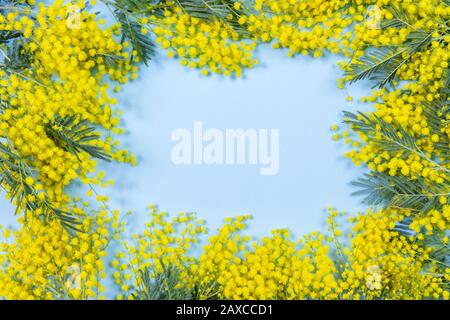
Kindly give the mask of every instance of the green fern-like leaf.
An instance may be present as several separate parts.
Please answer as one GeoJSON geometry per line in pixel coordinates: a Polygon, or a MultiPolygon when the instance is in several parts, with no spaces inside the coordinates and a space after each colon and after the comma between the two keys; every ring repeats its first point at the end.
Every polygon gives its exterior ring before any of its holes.
{"type": "Polygon", "coordinates": [[[142,34],[141,30],[142,28],[141,24],[135,21],[133,16],[127,12],[120,9],[114,10],[114,14],[117,20],[121,24],[122,32],[122,43],[126,40],[130,41],[133,48],[137,53],[137,55],[141,61],[147,65],[155,53],[155,44],[149,36],[142,34]]]}
{"type": "MultiPolygon", "coordinates": [[[[436,266],[438,270],[442,270],[442,275],[446,274],[448,269],[450,266],[450,246],[442,238],[449,236],[448,230],[440,231],[436,231],[429,235],[424,229],[419,233],[426,236],[423,239],[417,238],[417,233],[410,228],[413,221],[413,216],[407,216],[404,220],[398,223],[394,229],[401,236],[405,237],[405,240],[413,244],[419,244],[420,246],[429,250],[428,257],[428,261],[431,262],[434,268],[434,272],[436,275],[436,266]]],[[[450,289],[448,282],[443,275],[442,280],[444,288],[450,289]]]]}
{"type": "Polygon", "coordinates": [[[6,52],[2,50],[3,60],[0,66],[5,72],[9,74],[21,72],[25,70],[29,71],[31,64],[32,60],[32,56],[23,49],[24,42],[21,38],[21,34],[15,34],[15,36],[7,40],[4,46],[6,46],[6,52]]]}
{"type": "Polygon", "coordinates": [[[364,203],[370,205],[381,206],[385,208],[394,207],[405,209],[411,209],[422,212],[427,212],[433,209],[440,209],[442,206],[440,202],[440,198],[445,198],[450,199],[450,190],[447,183],[430,185],[423,179],[419,177],[412,179],[400,176],[392,176],[382,173],[378,173],[368,174],[356,181],[352,182],[352,185],[360,189],[352,194],[356,196],[364,196],[364,203]]]}
{"type": "Polygon", "coordinates": [[[431,43],[433,39],[433,36],[434,30],[432,31],[417,30],[410,33],[407,38],[405,45],[409,49],[408,54],[411,55],[417,52],[425,50],[431,43]]]}
{"type": "Polygon", "coordinates": [[[350,84],[364,79],[368,79],[377,82],[377,86],[381,88],[388,84],[391,84],[394,80],[397,72],[406,61],[403,56],[407,50],[405,49],[399,49],[395,47],[384,47],[375,50],[358,59],[356,62],[352,63],[346,71],[345,75],[351,77],[350,84]]]}
{"type": "Polygon", "coordinates": [[[153,275],[149,269],[141,270],[137,273],[140,278],[142,285],[133,295],[134,298],[138,300],[192,300],[193,298],[192,292],[184,285],[180,282],[180,271],[175,266],[165,266],[163,263],[163,271],[153,275]]]}
{"type": "Polygon", "coordinates": [[[389,5],[386,7],[393,16],[393,18],[389,20],[386,20],[382,21],[381,25],[382,29],[393,28],[405,28],[412,27],[411,24],[411,18],[408,12],[401,6],[391,5],[389,5]]]}
{"type": "Polygon", "coordinates": [[[197,300],[201,299],[204,300],[217,299],[219,290],[216,282],[212,282],[204,285],[197,284],[193,286],[188,285],[182,281],[181,276],[182,271],[191,274],[190,268],[183,266],[181,271],[179,266],[167,265],[160,260],[162,271],[155,271],[152,267],[137,271],[135,275],[139,280],[140,285],[135,289],[132,295],[134,299],[139,300],[197,300]]]}
{"type": "Polygon", "coordinates": [[[232,1],[214,0],[175,0],[176,4],[191,16],[206,20],[211,20],[215,17],[222,20],[227,18],[227,16],[230,12],[230,5],[232,5],[232,1]]]}
{"type": "Polygon", "coordinates": [[[58,146],[66,151],[78,156],[79,152],[85,152],[94,158],[100,159],[106,161],[110,161],[111,159],[110,155],[106,153],[100,148],[91,144],[91,142],[99,139],[99,135],[96,131],[95,127],[85,120],[78,120],[77,117],[73,116],[62,118],[58,116],[54,121],[46,125],[45,129],[47,134],[55,143],[58,146]]]}
{"type": "Polygon", "coordinates": [[[450,68],[447,68],[445,81],[444,82],[444,86],[443,90],[444,92],[447,96],[448,98],[450,95],[450,68]]]}
{"type": "Polygon", "coordinates": [[[246,26],[238,23],[239,16],[244,13],[234,9],[234,1],[230,0],[175,0],[175,3],[186,13],[187,13],[193,17],[208,21],[213,21],[216,19],[223,22],[228,25],[229,25],[237,32],[241,34],[247,33],[246,26]]]}
{"type": "Polygon", "coordinates": [[[425,116],[432,133],[436,134],[440,134],[444,124],[445,124],[445,117],[446,111],[444,110],[448,108],[447,102],[442,100],[436,100],[432,102],[426,102],[422,104],[423,109],[423,113],[425,116]]]}
{"type": "Polygon", "coordinates": [[[19,32],[15,31],[9,31],[3,30],[1,31],[0,32],[0,44],[4,44],[13,39],[16,39],[22,36],[23,35],[19,32]]]}

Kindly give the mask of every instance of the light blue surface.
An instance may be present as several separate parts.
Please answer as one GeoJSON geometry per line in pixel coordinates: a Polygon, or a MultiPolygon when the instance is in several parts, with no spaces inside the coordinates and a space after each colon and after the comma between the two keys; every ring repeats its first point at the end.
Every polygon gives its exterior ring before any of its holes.
{"type": "MultiPolygon", "coordinates": [[[[117,183],[109,192],[114,207],[135,212],[137,219],[136,229],[146,220],[145,207],[151,203],[158,204],[161,209],[174,213],[182,211],[196,211],[214,229],[225,217],[249,213],[253,215],[252,229],[254,234],[267,234],[270,229],[288,227],[298,235],[322,228],[325,220],[324,208],[331,205],[339,209],[354,212],[362,209],[358,199],[350,196],[353,190],[348,184],[362,173],[342,157],[346,149],[339,143],[332,141],[330,127],[341,120],[341,111],[356,109],[345,101],[346,92],[337,89],[337,80],[341,72],[335,65],[336,59],[330,58],[315,60],[308,58],[289,59],[284,52],[263,48],[259,53],[261,65],[247,73],[245,79],[234,80],[216,76],[202,78],[197,72],[179,66],[177,61],[159,57],[147,69],[141,70],[140,79],[125,87],[119,98],[124,115],[125,126],[129,132],[123,140],[139,158],[139,167],[133,168],[118,164],[108,165],[109,178],[117,179],[117,183]],[[171,163],[172,131],[179,128],[191,129],[195,120],[203,121],[205,127],[222,129],[233,128],[280,129],[280,173],[276,176],[260,176],[258,168],[250,166],[177,166],[171,163]]],[[[2,200],[0,222],[11,222],[11,208],[2,200]]],[[[354,88],[352,93],[356,96],[363,94],[360,89],[354,88]]]]}

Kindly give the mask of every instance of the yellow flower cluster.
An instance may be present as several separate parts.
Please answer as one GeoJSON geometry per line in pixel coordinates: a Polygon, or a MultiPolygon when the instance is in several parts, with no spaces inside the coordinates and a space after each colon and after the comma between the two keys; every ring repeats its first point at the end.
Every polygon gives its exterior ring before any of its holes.
{"type": "MultiPolygon", "coordinates": [[[[19,49],[24,56],[30,55],[32,68],[26,69],[3,68],[0,72],[0,99],[11,106],[0,113],[0,136],[14,152],[18,154],[33,171],[34,187],[37,191],[41,191],[42,201],[46,198],[56,207],[61,207],[69,201],[69,197],[64,193],[64,188],[78,177],[85,183],[98,182],[99,177],[90,178],[95,171],[96,161],[86,152],[71,152],[67,146],[52,138],[48,132],[49,128],[58,131],[62,130],[59,119],[74,117],[81,130],[86,129],[86,122],[110,132],[104,138],[99,130],[95,139],[89,138],[88,145],[98,148],[118,161],[135,162],[134,158],[126,151],[117,150],[118,142],[113,139],[113,135],[122,132],[118,127],[119,119],[111,107],[118,102],[109,96],[108,89],[109,85],[105,78],[124,83],[129,79],[128,75],[137,71],[127,60],[128,54],[121,45],[114,40],[112,28],[102,29],[95,15],[83,10],[80,14],[79,26],[68,24],[69,15],[68,5],[61,1],[56,1],[49,7],[40,2],[36,11],[25,12],[13,9],[5,15],[0,15],[0,30],[21,33],[27,38],[19,49]],[[110,57],[120,57],[112,68],[108,62],[110,57]]],[[[21,208],[25,207],[26,201],[15,204],[21,208]]],[[[86,5],[81,1],[77,5],[82,9],[86,5]]],[[[5,183],[4,188],[9,189],[5,183]]]]}
{"type": "Polygon", "coordinates": [[[198,299],[220,298],[225,299],[392,299],[450,298],[442,286],[450,279],[450,273],[439,277],[438,266],[432,260],[427,249],[420,246],[411,238],[406,237],[393,230],[395,225],[404,218],[399,212],[368,212],[350,220],[353,226],[348,245],[343,244],[342,234],[335,220],[339,213],[331,211],[329,222],[332,234],[328,236],[315,232],[297,241],[293,240],[288,230],[274,230],[272,236],[250,243],[250,237],[242,233],[250,216],[241,216],[228,220],[214,235],[210,236],[201,253],[190,245],[198,243],[198,235],[205,233],[205,228],[196,226],[196,221],[201,225],[203,221],[196,220],[195,216],[182,214],[169,222],[165,213],[159,213],[152,207],[152,219],[143,234],[135,237],[135,241],[123,243],[124,252],[119,252],[112,265],[118,270],[114,276],[121,289],[120,298],[136,299],[150,287],[143,286],[145,273],[155,280],[172,265],[180,271],[176,278],[177,288],[191,290],[198,299]]]}
{"type": "MultiPolygon", "coordinates": [[[[0,32],[23,35],[12,51],[2,45],[0,49],[4,59],[0,74],[0,98],[2,105],[0,116],[0,137],[7,151],[2,150],[2,156],[21,158],[20,162],[11,164],[1,161],[2,188],[6,190],[8,198],[14,198],[18,212],[25,211],[19,222],[22,228],[14,233],[13,241],[2,241],[0,257],[0,296],[9,299],[75,299],[102,298],[105,289],[101,282],[106,276],[103,260],[109,243],[121,228],[117,212],[110,213],[103,204],[108,198],[98,195],[96,200],[104,209],[87,212],[88,202],[78,203],[80,199],[71,197],[64,189],[77,178],[90,187],[89,195],[93,194],[92,187],[96,185],[106,186],[105,173],[96,171],[96,159],[85,150],[99,150],[113,160],[135,163],[135,157],[126,150],[120,150],[114,136],[122,133],[123,129],[119,128],[119,114],[115,114],[113,107],[117,102],[110,94],[109,85],[114,82],[122,84],[135,77],[138,68],[131,65],[126,45],[118,43],[113,35],[117,27],[102,28],[103,22],[97,20],[96,15],[85,10],[85,1],[78,1],[79,17],[71,21],[70,3],[57,0],[51,6],[40,3],[32,7],[4,6],[0,15],[0,32]],[[69,143],[55,139],[51,132],[64,134],[63,119],[74,119],[72,125],[81,133],[85,132],[86,149],[71,149],[69,143]],[[69,231],[52,215],[48,215],[48,206],[67,212],[79,219],[79,223],[74,226],[79,232],[69,231]],[[29,59],[30,67],[24,68],[10,64],[15,58],[8,55],[21,55],[22,59],[29,59]],[[20,182],[17,188],[11,189],[11,184],[3,176],[20,182]],[[23,191],[27,197],[16,196],[23,191]]],[[[4,232],[5,239],[9,237],[11,232],[7,228],[4,232]]],[[[33,0],[22,3],[34,4],[33,0]]]]}
{"type": "Polygon", "coordinates": [[[182,271],[180,275],[180,280],[188,285],[188,272],[189,266],[192,262],[192,258],[188,257],[187,253],[198,240],[198,235],[205,233],[206,229],[203,225],[203,221],[195,219],[195,215],[190,213],[183,213],[172,219],[168,219],[167,213],[163,212],[159,212],[155,206],[149,206],[150,222],[146,224],[146,227],[142,235],[133,235],[138,246],[133,246],[124,241],[122,243],[125,251],[117,253],[112,263],[112,267],[118,269],[113,275],[115,283],[119,285],[122,293],[118,298],[127,297],[132,297],[133,288],[141,288],[144,284],[141,278],[134,277],[149,269],[150,275],[154,277],[163,272],[167,266],[175,267],[182,271]]]}
{"type": "Polygon", "coordinates": [[[348,47],[352,36],[352,32],[345,32],[346,28],[356,21],[360,21],[363,17],[353,9],[344,9],[352,2],[339,0],[325,1],[292,1],[270,0],[257,0],[254,4],[254,14],[250,14],[248,18],[249,30],[254,37],[264,42],[273,43],[273,48],[287,48],[289,57],[299,54],[306,55],[311,54],[317,58],[323,55],[326,50],[333,53],[340,53],[351,54],[348,47]]]}
{"type": "MultiPolygon", "coordinates": [[[[173,11],[166,11],[163,18],[153,30],[157,41],[163,49],[168,49],[168,57],[179,57],[181,65],[201,69],[203,75],[207,75],[211,72],[227,76],[232,75],[240,77],[244,68],[251,68],[259,62],[252,57],[252,52],[256,46],[256,42],[252,41],[240,41],[240,36],[234,29],[223,22],[218,21],[208,22],[184,13],[180,8],[174,8],[173,11]]],[[[144,24],[149,22],[147,18],[143,18],[141,22],[144,24]]]]}
{"type": "MultiPolygon", "coordinates": [[[[432,210],[424,214],[419,215],[415,217],[411,225],[411,229],[418,233],[425,231],[424,233],[430,236],[437,233],[442,233],[447,231],[450,227],[450,205],[444,205],[441,212],[437,210],[432,210]]],[[[442,240],[444,241],[444,245],[448,244],[448,237],[444,237],[442,240]]],[[[423,236],[420,233],[419,236],[423,236]]]]}
{"type": "Polygon", "coordinates": [[[14,231],[14,240],[7,242],[11,234],[9,228],[3,231],[4,240],[0,245],[0,296],[9,299],[79,299],[100,298],[104,297],[105,288],[102,281],[107,275],[103,260],[106,256],[109,244],[121,229],[119,225],[119,212],[110,213],[105,210],[85,213],[83,209],[74,207],[73,210],[84,217],[80,230],[76,235],[70,234],[61,225],[57,220],[45,221],[30,215],[20,231],[14,231]]]}

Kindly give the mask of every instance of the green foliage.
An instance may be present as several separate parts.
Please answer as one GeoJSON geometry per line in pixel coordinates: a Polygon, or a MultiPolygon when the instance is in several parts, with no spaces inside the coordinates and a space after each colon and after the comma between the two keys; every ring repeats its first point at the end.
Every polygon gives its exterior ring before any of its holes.
{"type": "Polygon", "coordinates": [[[351,77],[350,83],[353,83],[365,79],[377,82],[377,86],[381,88],[393,82],[395,80],[396,74],[400,67],[405,64],[407,60],[403,57],[407,50],[394,47],[384,47],[375,49],[360,58],[356,62],[352,63],[346,71],[345,75],[351,77]]]}
{"type": "Polygon", "coordinates": [[[383,173],[366,174],[365,177],[351,183],[360,189],[352,194],[359,196],[365,196],[364,203],[371,205],[382,206],[386,208],[392,207],[404,209],[412,209],[417,212],[427,212],[433,209],[440,209],[441,205],[439,199],[443,197],[450,199],[450,192],[448,187],[448,183],[430,185],[422,178],[418,177],[412,179],[401,176],[393,176],[383,173]]]}
{"type": "MultiPolygon", "coordinates": [[[[0,68],[9,73],[17,72],[30,67],[31,63],[31,57],[28,53],[23,50],[24,39],[22,33],[17,31],[4,30],[0,30],[0,68]]],[[[15,1],[1,1],[0,6],[4,8],[10,7],[13,8],[20,7],[19,3],[15,1]],[[2,6],[3,2],[6,5],[2,6]]]]}
{"type": "Polygon", "coordinates": [[[382,21],[381,26],[382,29],[393,28],[404,28],[411,27],[411,20],[410,16],[402,6],[398,7],[394,5],[388,5],[387,8],[393,16],[393,18],[389,20],[386,20],[382,21]]]}
{"type": "Polygon", "coordinates": [[[163,271],[153,276],[151,271],[147,269],[138,271],[142,282],[142,286],[133,295],[134,298],[138,300],[192,300],[194,296],[192,291],[180,282],[180,272],[175,266],[163,266],[163,271]]]}
{"type": "Polygon", "coordinates": [[[21,35],[16,33],[7,36],[8,31],[7,34],[3,33],[4,38],[12,37],[5,41],[4,46],[7,50],[0,49],[3,56],[3,61],[0,66],[5,72],[10,73],[16,73],[21,72],[30,68],[31,63],[32,59],[31,55],[26,52],[23,48],[23,43],[21,39],[20,40],[21,35]]]}
{"type": "Polygon", "coordinates": [[[97,57],[101,57],[105,63],[107,67],[108,67],[113,70],[115,70],[119,68],[119,63],[126,61],[126,60],[127,59],[122,56],[115,55],[109,54],[97,54],[97,57]]]}
{"type": "Polygon", "coordinates": [[[424,247],[430,248],[432,250],[431,257],[433,259],[444,265],[446,268],[450,267],[450,248],[448,244],[444,243],[439,235],[433,234],[425,239],[423,242],[424,247]]]}
{"type": "Polygon", "coordinates": [[[434,30],[428,31],[430,30],[417,30],[412,32],[408,35],[407,40],[405,43],[406,48],[408,49],[408,52],[409,58],[412,54],[426,50],[431,43],[433,39],[433,36],[434,30]]]}
{"type": "MultiPolygon", "coordinates": [[[[139,300],[205,300],[216,299],[219,291],[218,287],[216,283],[212,283],[205,285],[196,284],[192,287],[188,287],[181,279],[182,270],[173,265],[165,265],[161,260],[160,262],[163,270],[160,272],[156,272],[152,269],[148,268],[144,270],[139,270],[138,274],[140,285],[132,295],[134,299],[139,300]]],[[[184,271],[190,274],[190,271],[187,267],[184,271]]]]}
{"type": "Polygon", "coordinates": [[[48,124],[45,128],[47,134],[55,143],[59,147],[77,156],[81,152],[87,152],[91,157],[107,161],[111,160],[110,155],[106,153],[100,148],[91,144],[91,142],[99,139],[99,135],[96,131],[96,128],[90,124],[87,120],[79,120],[74,116],[69,116],[64,118],[58,117],[52,122],[48,124]]]}
{"type": "Polygon", "coordinates": [[[445,94],[450,95],[450,70],[448,67],[447,72],[447,76],[444,83],[444,90],[445,94]]]}
{"type": "Polygon", "coordinates": [[[438,158],[441,164],[444,165],[450,163],[450,140],[448,136],[443,129],[450,124],[449,116],[450,114],[450,101],[447,95],[443,94],[440,100],[436,100],[432,102],[426,102],[422,104],[424,114],[426,118],[432,134],[435,134],[439,136],[439,142],[435,143],[434,146],[439,152],[438,158]]]}
{"type": "Polygon", "coordinates": [[[152,11],[154,6],[157,6],[159,2],[163,2],[162,1],[154,0],[104,0],[102,1],[108,4],[113,5],[114,8],[118,8],[131,14],[141,14],[148,11],[150,12],[152,11]]]}
{"type": "MultiPolygon", "coordinates": [[[[443,240],[443,236],[448,235],[448,230],[441,235],[435,232],[431,235],[427,235],[424,239],[420,239],[416,236],[419,235],[410,228],[413,221],[413,216],[408,216],[393,229],[405,238],[407,242],[419,244],[420,246],[429,250],[429,256],[428,260],[433,264],[438,266],[439,270],[441,270],[441,274],[437,274],[436,271],[433,272],[434,276],[442,279],[442,289],[446,290],[450,290],[450,282],[444,278],[450,265],[450,246],[443,240]]],[[[421,230],[422,234],[427,234],[427,230],[421,230]]],[[[427,272],[426,267],[424,272],[427,272]]]]}
{"type": "MultiPolygon", "coordinates": [[[[442,129],[446,126],[447,122],[447,117],[450,112],[450,102],[447,96],[443,95],[440,100],[435,100],[432,102],[424,102],[422,105],[424,114],[426,118],[432,132],[433,133],[441,136],[444,141],[444,145],[450,143],[446,134],[442,134],[442,129]]],[[[450,150],[446,149],[442,149],[445,153],[450,150]]]]}
{"type": "Polygon", "coordinates": [[[13,39],[16,39],[20,37],[21,35],[21,33],[14,31],[1,30],[0,35],[0,44],[4,44],[13,39]]]}
{"type": "MultiPolygon", "coordinates": [[[[140,14],[147,12],[149,6],[153,5],[155,1],[147,0],[142,1],[134,0],[102,0],[108,7],[112,13],[116,21],[120,24],[122,37],[121,42],[129,41],[132,47],[140,61],[147,65],[154,55],[156,46],[153,41],[148,35],[144,35],[141,31],[143,27],[139,21],[140,14]]],[[[109,56],[107,62],[115,63],[116,57],[109,56]]],[[[131,60],[135,60],[135,56],[132,55],[131,60]]]]}
{"type": "Polygon", "coordinates": [[[240,16],[244,14],[241,10],[236,10],[233,6],[235,1],[231,0],[175,0],[175,2],[183,11],[191,16],[207,21],[219,20],[232,27],[237,32],[240,34],[247,34],[246,25],[240,25],[238,21],[240,16]]]}

